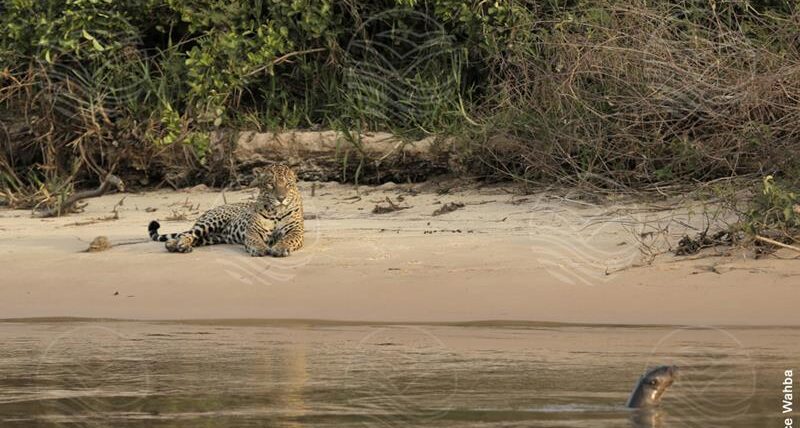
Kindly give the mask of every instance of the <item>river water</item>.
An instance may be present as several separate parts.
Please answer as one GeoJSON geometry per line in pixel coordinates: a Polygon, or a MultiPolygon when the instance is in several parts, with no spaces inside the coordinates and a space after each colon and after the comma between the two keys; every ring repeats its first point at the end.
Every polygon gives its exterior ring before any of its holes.
{"type": "Polygon", "coordinates": [[[785,369],[800,370],[800,331],[788,328],[751,328],[578,326],[538,324],[387,325],[251,321],[173,323],[165,322],[0,322],[0,427],[68,426],[171,427],[437,426],[452,427],[753,427],[782,426],[781,403],[785,369]],[[680,377],[666,394],[660,410],[634,413],[623,406],[639,375],[649,366],[672,363],[682,368],[680,377]]]}

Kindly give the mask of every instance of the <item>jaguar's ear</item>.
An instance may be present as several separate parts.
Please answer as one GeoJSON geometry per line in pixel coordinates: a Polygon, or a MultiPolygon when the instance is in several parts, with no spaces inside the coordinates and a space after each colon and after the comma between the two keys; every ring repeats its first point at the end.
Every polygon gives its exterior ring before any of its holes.
{"type": "Polygon", "coordinates": [[[253,178],[250,184],[251,187],[260,187],[264,180],[264,172],[265,168],[261,167],[254,167],[251,171],[253,178]]]}

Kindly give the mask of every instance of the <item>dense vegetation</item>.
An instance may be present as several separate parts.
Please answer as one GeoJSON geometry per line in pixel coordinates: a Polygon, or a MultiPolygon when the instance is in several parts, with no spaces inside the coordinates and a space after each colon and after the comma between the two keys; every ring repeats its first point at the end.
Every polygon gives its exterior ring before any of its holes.
{"type": "Polygon", "coordinates": [[[201,176],[224,184],[226,172],[208,170],[215,130],[295,128],[389,131],[408,139],[429,135],[449,136],[455,142],[453,167],[456,173],[622,189],[662,186],[742,175],[773,176],[780,182],[795,182],[800,170],[800,43],[800,20],[795,1],[774,0],[730,1],[700,0],[521,0],[517,1],[385,0],[365,2],[337,0],[0,0],[0,144],[0,167],[7,200],[59,192],[79,177],[93,180],[115,170],[151,184],[174,171],[203,172],[183,175],[188,182],[201,176]]]}

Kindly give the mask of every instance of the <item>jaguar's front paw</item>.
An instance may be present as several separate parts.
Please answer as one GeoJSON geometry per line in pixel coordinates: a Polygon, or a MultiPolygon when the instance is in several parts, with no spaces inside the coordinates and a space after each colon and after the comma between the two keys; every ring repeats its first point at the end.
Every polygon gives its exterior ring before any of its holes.
{"type": "Polygon", "coordinates": [[[290,251],[288,248],[277,246],[269,248],[269,254],[274,257],[286,257],[290,255],[290,251]]]}
{"type": "Polygon", "coordinates": [[[255,257],[262,257],[266,256],[269,252],[268,249],[264,248],[248,248],[247,251],[250,256],[255,257]]]}

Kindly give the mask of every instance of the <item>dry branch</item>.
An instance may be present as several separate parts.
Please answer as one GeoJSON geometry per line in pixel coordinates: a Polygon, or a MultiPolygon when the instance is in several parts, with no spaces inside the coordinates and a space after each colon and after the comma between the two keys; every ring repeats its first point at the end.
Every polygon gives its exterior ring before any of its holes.
{"type": "Polygon", "coordinates": [[[778,241],[765,237],[756,234],[755,238],[756,240],[767,243],[771,245],[783,248],[800,253],[800,248],[792,245],[782,243],[778,241]]]}
{"type": "Polygon", "coordinates": [[[94,189],[75,193],[62,202],[53,207],[39,211],[34,211],[33,216],[42,218],[60,216],[64,214],[69,213],[76,203],[84,199],[101,196],[114,188],[119,191],[124,191],[124,183],[119,177],[109,174],[104,180],[98,188],[94,189]]]}

